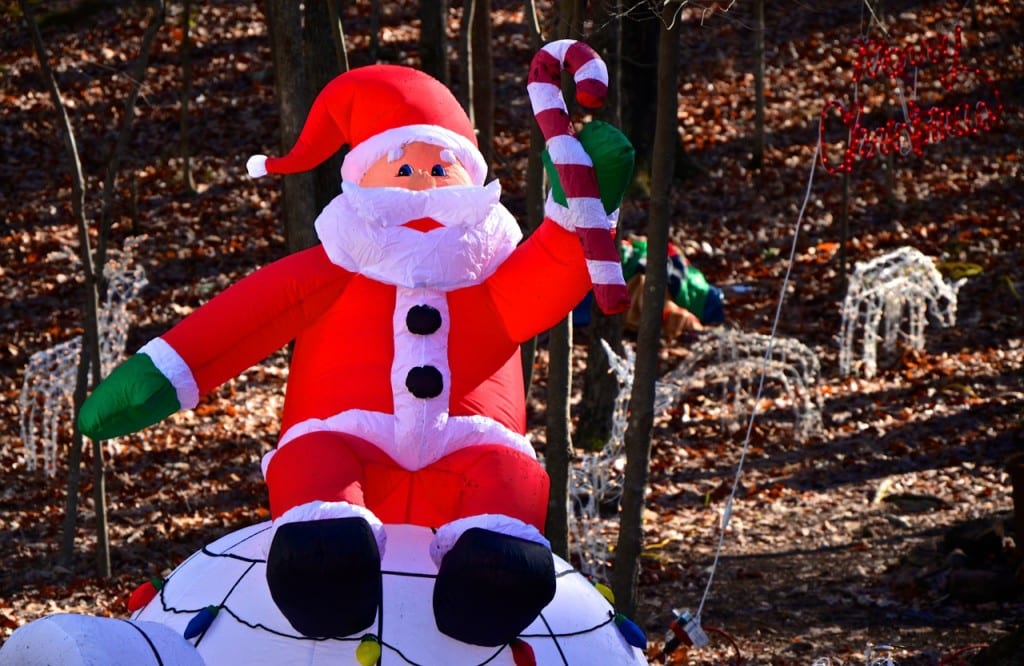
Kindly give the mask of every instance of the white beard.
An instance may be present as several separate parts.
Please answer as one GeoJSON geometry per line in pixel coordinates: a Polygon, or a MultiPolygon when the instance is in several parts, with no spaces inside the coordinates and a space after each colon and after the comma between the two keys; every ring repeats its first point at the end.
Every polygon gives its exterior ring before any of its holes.
{"type": "Polygon", "coordinates": [[[387,187],[362,188],[347,182],[343,186],[344,191],[326,206],[315,222],[315,229],[331,261],[342,268],[382,282],[403,287],[450,290],[480,283],[492,274],[514,249],[523,236],[511,213],[499,202],[500,184],[493,180],[488,186],[451,186],[419,191],[387,187]],[[401,226],[407,222],[425,217],[432,218],[444,226],[423,232],[401,226]]]}

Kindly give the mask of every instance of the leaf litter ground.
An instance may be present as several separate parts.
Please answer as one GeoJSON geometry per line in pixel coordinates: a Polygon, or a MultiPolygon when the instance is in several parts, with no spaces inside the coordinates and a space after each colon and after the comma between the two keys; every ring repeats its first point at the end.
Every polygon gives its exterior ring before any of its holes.
{"type": "MultiPolygon", "coordinates": [[[[823,363],[824,432],[808,441],[796,441],[785,397],[769,392],[761,407],[721,558],[704,610],[704,624],[717,629],[708,648],[674,654],[676,663],[730,663],[738,650],[750,664],[863,663],[867,644],[889,644],[897,664],[955,663],[975,645],[990,643],[1024,620],[1012,529],[1005,529],[1012,502],[1005,459],[1021,447],[1022,385],[1022,113],[1022,9],[996,1],[959,13],[961,2],[886,2],[886,28],[895,43],[965,25],[966,58],[993,76],[1006,108],[994,131],[926,147],[924,156],[862,163],[850,178],[848,260],[865,260],[908,244],[933,257],[982,267],[961,290],[957,327],[927,330],[927,349],[888,354],[873,380],[837,376],[842,178],[817,171],[779,330],[814,348],[823,363]]],[[[205,398],[199,408],[119,442],[107,475],[115,577],[106,581],[90,576],[93,543],[90,481],[83,480],[78,552],[70,570],[54,566],[62,516],[63,480],[28,472],[17,432],[17,398],[27,356],[81,332],[66,160],[30,46],[18,21],[3,26],[1,162],[0,299],[3,488],[0,492],[0,639],[36,616],[65,611],[124,616],[126,593],[147,577],[170,569],[203,543],[268,515],[258,458],[273,445],[287,372],[283,351],[205,398]]],[[[769,9],[767,19],[767,148],[763,170],[748,169],[753,107],[750,17],[745,8],[691,4],[682,26],[683,55],[680,120],[684,145],[699,174],[675,186],[673,236],[692,261],[727,292],[729,325],[750,332],[768,332],[814,152],[817,116],[826,100],[850,94],[851,41],[864,25],[864,6],[854,1],[769,9]]],[[[261,14],[244,2],[203,6],[195,22],[193,135],[199,195],[189,196],[180,185],[177,146],[178,34],[168,29],[160,38],[118,189],[116,237],[146,233],[141,256],[151,282],[141,295],[128,345],[133,350],[240,276],[284,254],[277,187],[247,181],[241,166],[248,153],[273,151],[277,143],[268,40],[261,14]]],[[[702,596],[743,437],[743,424],[721,422],[718,394],[689,394],[656,421],[638,618],[657,647],[673,608],[695,609],[702,596]]],[[[77,130],[89,186],[97,193],[109,136],[146,20],[140,8],[110,7],[68,26],[55,19],[44,32],[77,130]]],[[[531,53],[517,4],[494,2],[498,116],[496,169],[512,211],[520,213],[529,128],[522,81],[531,53]]],[[[383,57],[415,65],[415,29],[410,10],[385,2],[383,57]]],[[[359,3],[345,15],[353,65],[366,64],[368,19],[359,3]]],[[[530,411],[532,435],[543,446],[543,349],[530,411]]],[[[624,228],[642,232],[648,205],[639,195],[626,202],[624,228]]],[[[685,334],[662,352],[666,371],[685,359],[694,334],[685,334]]],[[[579,367],[587,332],[576,335],[579,367]]]]}

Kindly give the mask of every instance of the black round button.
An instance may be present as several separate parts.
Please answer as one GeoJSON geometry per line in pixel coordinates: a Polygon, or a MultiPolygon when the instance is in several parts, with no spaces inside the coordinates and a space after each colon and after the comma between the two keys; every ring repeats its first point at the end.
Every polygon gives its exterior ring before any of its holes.
{"type": "Polygon", "coordinates": [[[443,391],[443,378],[440,371],[435,366],[419,366],[411,369],[408,373],[406,379],[406,387],[416,398],[427,399],[437,397],[443,391]]]}
{"type": "Polygon", "coordinates": [[[434,307],[427,305],[415,305],[408,311],[406,319],[406,324],[409,331],[418,335],[428,335],[437,331],[440,327],[442,322],[441,313],[434,307]]]}

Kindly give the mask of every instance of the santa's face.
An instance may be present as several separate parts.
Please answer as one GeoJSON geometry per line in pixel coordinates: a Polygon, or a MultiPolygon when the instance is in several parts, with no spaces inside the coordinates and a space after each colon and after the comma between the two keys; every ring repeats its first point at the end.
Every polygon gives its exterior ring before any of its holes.
{"type": "Polygon", "coordinates": [[[488,276],[509,254],[521,238],[519,227],[499,201],[500,189],[496,181],[486,186],[473,186],[471,176],[450,151],[429,143],[412,142],[374,162],[357,184],[343,183],[343,193],[324,209],[316,223],[317,232],[333,262],[345,268],[382,281],[402,286],[450,289],[477,283],[488,276]]]}
{"type": "Polygon", "coordinates": [[[358,183],[363,187],[399,187],[412,190],[423,190],[454,185],[472,185],[472,180],[467,170],[457,161],[452,152],[435,145],[417,141],[406,144],[399,155],[384,155],[370,166],[358,183]]]}

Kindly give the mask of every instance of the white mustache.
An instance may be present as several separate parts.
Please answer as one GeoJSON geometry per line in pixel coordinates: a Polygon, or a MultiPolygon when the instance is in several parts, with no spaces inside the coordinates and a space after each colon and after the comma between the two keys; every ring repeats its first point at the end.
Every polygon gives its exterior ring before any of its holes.
{"type": "Polygon", "coordinates": [[[425,190],[412,190],[396,187],[371,187],[365,188],[350,182],[343,182],[343,195],[361,216],[373,220],[382,227],[395,227],[420,218],[430,218],[447,227],[455,227],[478,223],[490,208],[499,204],[501,188],[497,179],[485,186],[459,185],[441,187],[425,190]]]}

